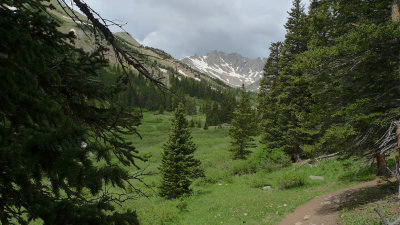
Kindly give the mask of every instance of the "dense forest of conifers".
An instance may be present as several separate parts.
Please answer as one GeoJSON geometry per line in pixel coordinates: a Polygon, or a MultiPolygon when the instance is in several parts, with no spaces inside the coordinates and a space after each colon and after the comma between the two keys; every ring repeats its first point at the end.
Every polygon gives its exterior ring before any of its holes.
{"type": "Polygon", "coordinates": [[[282,151],[290,155],[294,161],[332,152],[339,152],[343,154],[350,154],[376,156],[380,154],[376,143],[389,127],[391,122],[398,119],[400,94],[399,87],[400,76],[399,72],[399,25],[398,2],[390,0],[363,1],[357,0],[312,0],[307,13],[300,0],[295,0],[285,26],[287,32],[284,40],[270,44],[270,51],[258,98],[259,104],[258,108],[262,118],[262,141],[267,151],[282,151]]]}
{"type": "MultiPolygon", "coordinates": [[[[202,113],[206,115],[208,125],[213,126],[225,123],[230,123],[236,104],[236,95],[239,91],[231,88],[215,87],[211,86],[208,81],[186,77],[181,75],[171,68],[165,68],[167,72],[165,82],[168,87],[168,91],[161,89],[142,77],[129,70],[129,79],[130,85],[113,98],[112,103],[135,108],[140,108],[154,111],[159,110],[173,111],[182,101],[188,115],[194,115],[198,113],[202,113]]],[[[118,76],[124,73],[121,67],[114,65],[102,71],[101,80],[107,86],[112,86],[116,84],[118,76]]]]}

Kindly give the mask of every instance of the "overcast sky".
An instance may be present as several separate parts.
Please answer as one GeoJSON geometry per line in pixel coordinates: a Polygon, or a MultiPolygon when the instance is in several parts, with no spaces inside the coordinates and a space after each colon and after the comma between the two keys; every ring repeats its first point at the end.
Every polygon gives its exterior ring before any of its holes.
{"type": "Polygon", "coordinates": [[[176,58],[197,54],[204,55],[213,50],[219,50],[229,53],[235,52],[250,58],[261,57],[267,57],[269,43],[284,39],[285,30],[283,26],[286,21],[287,13],[292,5],[292,0],[85,0],[88,4],[105,18],[128,23],[124,28],[136,39],[144,45],[162,49],[176,58]]]}

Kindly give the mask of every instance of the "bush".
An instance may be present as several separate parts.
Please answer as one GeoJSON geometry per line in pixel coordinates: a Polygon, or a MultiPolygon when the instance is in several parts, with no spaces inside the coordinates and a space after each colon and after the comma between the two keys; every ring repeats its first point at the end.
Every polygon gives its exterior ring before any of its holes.
{"type": "Polygon", "coordinates": [[[185,198],[183,197],[181,197],[178,202],[176,206],[179,211],[182,212],[186,211],[188,206],[188,204],[185,198]]]}
{"type": "Polygon", "coordinates": [[[258,153],[258,157],[263,159],[261,166],[264,170],[268,171],[272,171],[280,169],[291,165],[292,162],[290,158],[283,150],[283,148],[274,148],[276,149],[269,150],[265,150],[258,153]]]}
{"type": "Polygon", "coordinates": [[[205,176],[197,179],[193,182],[193,185],[198,186],[205,186],[211,184],[215,184],[219,182],[231,183],[232,181],[232,177],[227,171],[214,168],[210,168],[205,172],[205,176]]]}
{"type": "Polygon", "coordinates": [[[306,181],[306,176],[303,174],[298,172],[292,171],[294,172],[284,174],[283,176],[279,178],[278,183],[279,187],[282,189],[288,189],[296,187],[299,187],[304,185],[306,181]]]}
{"type": "Polygon", "coordinates": [[[234,165],[233,165],[231,173],[233,175],[238,175],[251,174],[256,173],[259,167],[257,162],[256,161],[246,160],[244,161],[239,161],[234,165]]]}
{"type": "Polygon", "coordinates": [[[262,188],[266,186],[272,186],[273,182],[272,181],[268,175],[268,174],[261,172],[252,175],[248,175],[247,181],[246,183],[252,188],[262,188]]]}

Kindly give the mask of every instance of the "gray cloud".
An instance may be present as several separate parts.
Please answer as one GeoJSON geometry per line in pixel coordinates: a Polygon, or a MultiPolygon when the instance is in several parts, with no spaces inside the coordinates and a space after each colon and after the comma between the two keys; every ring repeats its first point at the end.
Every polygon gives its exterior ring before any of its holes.
{"type": "Polygon", "coordinates": [[[286,21],[287,13],[290,9],[292,0],[174,0],[85,0],[89,5],[107,19],[122,21],[128,23],[124,28],[134,36],[142,44],[164,50],[177,58],[195,54],[205,54],[213,50],[221,50],[229,53],[235,52],[251,58],[268,56],[268,43],[282,40],[285,32],[283,25],[286,21]]]}

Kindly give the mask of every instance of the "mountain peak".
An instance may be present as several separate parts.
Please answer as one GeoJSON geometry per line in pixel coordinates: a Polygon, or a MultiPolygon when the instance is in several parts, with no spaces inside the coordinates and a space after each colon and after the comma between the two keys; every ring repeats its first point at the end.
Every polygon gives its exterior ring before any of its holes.
{"type": "Polygon", "coordinates": [[[263,73],[263,69],[267,59],[259,58],[251,59],[244,57],[237,53],[226,53],[218,50],[214,50],[203,56],[199,55],[195,55],[183,58],[181,61],[189,66],[202,72],[212,77],[219,79],[223,81],[229,85],[235,87],[239,87],[243,84],[253,90],[257,90],[258,86],[253,84],[257,83],[261,78],[263,73]]]}

